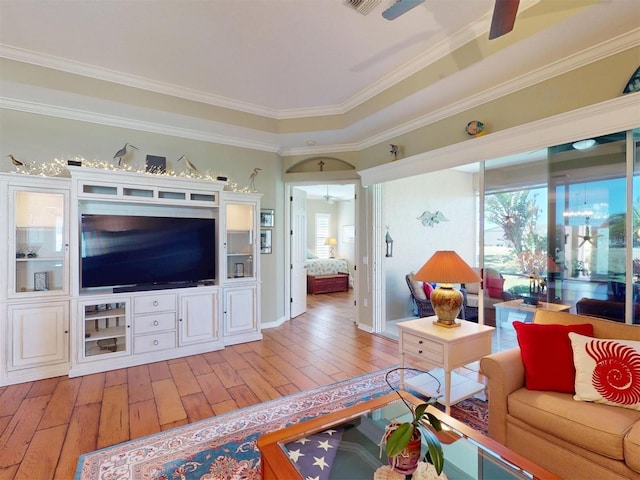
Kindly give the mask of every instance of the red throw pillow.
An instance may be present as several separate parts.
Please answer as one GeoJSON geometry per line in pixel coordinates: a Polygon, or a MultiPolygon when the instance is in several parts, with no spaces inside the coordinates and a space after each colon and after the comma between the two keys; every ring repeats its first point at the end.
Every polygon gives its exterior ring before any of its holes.
{"type": "Polygon", "coordinates": [[[563,325],[551,324],[527,324],[514,320],[513,324],[515,328],[525,370],[526,388],[532,390],[541,390],[568,393],[575,393],[575,379],[576,371],[574,366],[572,345],[568,333],[573,332],[593,338],[593,326],[589,324],[563,325]]]}
{"type": "Polygon", "coordinates": [[[489,297],[494,298],[502,298],[504,282],[505,280],[502,278],[494,278],[488,277],[490,278],[486,278],[486,285],[489,297]]]}
{"type": "Polygon", "coordinates": [[[430,299],[430,296],[434,288],[429,282],[424,282],[423,285],[423,289],[427,299],[430,299]]]}

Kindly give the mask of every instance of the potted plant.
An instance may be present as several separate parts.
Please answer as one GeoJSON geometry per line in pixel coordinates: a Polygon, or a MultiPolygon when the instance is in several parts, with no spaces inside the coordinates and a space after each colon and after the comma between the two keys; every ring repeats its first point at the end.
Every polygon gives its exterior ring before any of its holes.
{"type": "Polygon", "coordinates": [[[385,451],[391,468],[400,473],[407,475],[412,473],[416,470],[420,458],[422,439],[423,437],[428,447],[428,459],[433,465],[438,475],[442,473],[444,465],[444,455],[441,442],[435,433],[443,430],[439,419],[426,410],[431,405],[435,405],[437,398],[432,397],[427,402],[420,404],[413,408],[388,381],[388,375],[402,368],[396,368],[386,373],[385,379],[391,388],[396,392],[412,414],[412,420],[408,422],[392,422],[386,427],[382,442],[385,446],[385,451]]]}

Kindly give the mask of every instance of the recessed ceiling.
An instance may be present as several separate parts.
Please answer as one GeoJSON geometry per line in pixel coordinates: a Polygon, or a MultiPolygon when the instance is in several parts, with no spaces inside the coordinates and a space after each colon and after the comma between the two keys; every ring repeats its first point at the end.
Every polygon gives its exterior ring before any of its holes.
{"type": "MultiPolygon", "coordinates": [[[[514,31],[488,44],[487,38],[494,0],[428,0],[391,22],[380,15],[394,0],[384,0],[366,16],[355,11],[339,0],[242,0],[172,1],[0,0],[0,56],[157,92],[277,120],[302,119],[292,128],[261,129],[223,122],[186,119],[165,110],[155,117],[157,122],[270,144],[282,152],[335,150],[383,138],[402,125],[419,120],[427,114],[575,55],[624,33],[639,29],[640,13],[637,0],[522,0],[514,31]],[[431,65],[427,81],[408,90],[400,84],[431,65]],[[333,128],[316,127],[312,117],[336,115],[333,128]],[[308,146],[310,137],[317,144],[308,146]]],[[[27,81],[16,87],[11,79],[3,81],[0,99],[26,93],[39,102],[108,114],[116,107],[53,86],[37,89],[27,81]]],[[[125,103],[120,110],[126,118],[146,120],[149,114],[132,99],[116,98],[114,104],[125,103]]]]}

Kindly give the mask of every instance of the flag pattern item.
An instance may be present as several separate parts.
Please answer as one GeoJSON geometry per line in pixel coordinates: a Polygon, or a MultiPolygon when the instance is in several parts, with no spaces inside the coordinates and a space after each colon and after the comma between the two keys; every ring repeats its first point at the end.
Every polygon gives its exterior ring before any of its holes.
{"type": "Polygon", "coordinates": [[[331,468],[344,432],[344,428],[338,427],[333,429],[329,429],[300,439],[285,446],[288,456],[305,480],[326,480],[330,478],[331,468]]]}

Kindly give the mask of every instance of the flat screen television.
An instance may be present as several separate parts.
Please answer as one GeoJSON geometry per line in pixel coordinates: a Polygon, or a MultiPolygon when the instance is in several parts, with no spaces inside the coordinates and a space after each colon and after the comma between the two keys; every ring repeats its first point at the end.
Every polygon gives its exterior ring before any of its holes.
{"type": "Polygon", "coordinates": [[[190,285],[215,280],[215,219],[117,215],[83,214],[81,220],[80,256],[81,260],[81,288],[131,286],[138,290],[190,285]]]}

